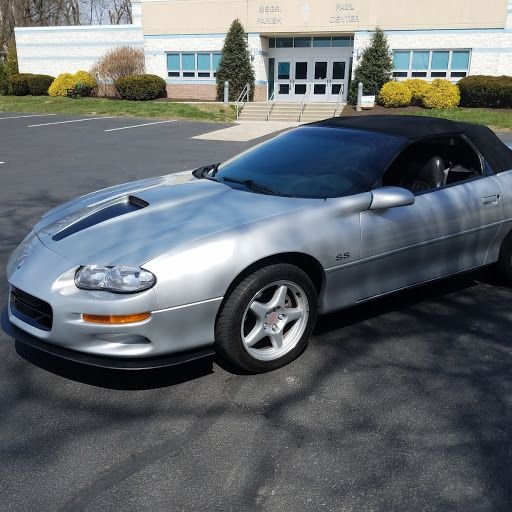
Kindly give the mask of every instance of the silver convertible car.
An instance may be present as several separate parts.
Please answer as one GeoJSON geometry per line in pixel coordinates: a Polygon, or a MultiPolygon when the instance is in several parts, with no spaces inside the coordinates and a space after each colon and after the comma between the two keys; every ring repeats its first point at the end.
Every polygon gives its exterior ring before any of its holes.
{"type": "Polygon", "coordinates": [[[138,181],[95,192],[59,206],[44,215],[10,257],[7,272],[11,295],[2,316],[3,329],[21,343],[65,359],[108,368],[139,369],[161,367],[216,353],[245,372],[266,372],[289,363],[304,351],[318,314],[323,314],[457,273],[496,263],[504,278],[512,278],[512,151],[486,127],[431,118],[396,116],[369,116],[326,120],[288,131],[223,163],[205,166],[191,173],[138,181]]]}

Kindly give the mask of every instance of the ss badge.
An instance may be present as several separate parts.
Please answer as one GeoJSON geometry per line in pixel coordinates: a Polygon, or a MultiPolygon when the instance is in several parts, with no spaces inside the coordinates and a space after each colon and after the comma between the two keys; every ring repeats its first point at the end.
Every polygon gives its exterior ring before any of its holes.
{"type": "Polygon", "coordinates": [[[341,253],[336,255],[336,261],[340,261],[345,259],[349,259],[350,257],[350,253],[348,252],[344,252],[346,253],[341,253]]]}

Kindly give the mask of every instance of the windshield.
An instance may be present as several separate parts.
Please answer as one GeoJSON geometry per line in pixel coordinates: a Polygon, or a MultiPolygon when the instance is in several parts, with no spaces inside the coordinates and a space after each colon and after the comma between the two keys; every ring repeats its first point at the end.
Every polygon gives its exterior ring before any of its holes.
{"type": "Polygon", "coordinates": [[[373,183],[379,178],[398,152],[407,143],[404,138],[374,132],[337,128],[315,127],[301,127],[267,141],[235,157],[220,165],[215,173],[215,178],[229,186],[246,188],[257,192],[257,186],[262,191],[267,190],[280,195],[294,197],[324,198],[346,196],[370,190],[373,183]]]}

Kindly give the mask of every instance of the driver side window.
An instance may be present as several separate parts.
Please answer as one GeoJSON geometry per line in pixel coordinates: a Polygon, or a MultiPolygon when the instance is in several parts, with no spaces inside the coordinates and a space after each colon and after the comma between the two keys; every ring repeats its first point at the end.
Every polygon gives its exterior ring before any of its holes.
{"type": "Polygon", "coordinates": [[[408,189],[415,194],[424,193],[483,175],[482,160],[470,144],[461,136],[444,136],[426,139],[413,143],[404,150],[391,165],[382,178],[382,186],[396,186],[408,189]]]}

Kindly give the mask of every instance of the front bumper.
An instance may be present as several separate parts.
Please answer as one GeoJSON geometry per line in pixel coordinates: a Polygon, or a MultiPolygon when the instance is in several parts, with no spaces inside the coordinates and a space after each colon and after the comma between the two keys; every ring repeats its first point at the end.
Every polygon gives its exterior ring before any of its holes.
{"type": "Polygon", "coordinates": [[[15,326],[9,319],[8,305],[6,305],[2,312],[0,322],[2,330],[11,337],[34,350],[65,360],[83,365],[106,369],[119,370],[146,370],[174,366],[213,356],[216,352],[211,348],[206,348],[183,352],[166,356],[142,358],[122,358],[104,357],[80,352],[64,348],[48,343],[42,341],[15,326]]]}
{"type": "MultiPolygon", "coordinates": [[[[44,344],[90,356],[113,359],[133,359],[166,358],[174,354],[204,349],[213,345],[215,319],[223,297],[167,308],[160,306],[154,288],[135,294],[115,294],[103,291],[79,290],[74,283],[76,266],[44,245],[34,236],[29,256],[20,267],[11,266],[7,275],[10,286],[48,304],[53,312],[51,328],[46,330],[30,324],[23,316],[13,314],[10,299],[7,311],[9,323],[24,333],[44,344]],[[98,315],[128,315],[150,311],[150,317],[145,320],[128,324],[108,325],[90,323],[83,320],[83,314],[98,315]]],[[[23,335],[18,333],[18,340],[23,335]]]]}

